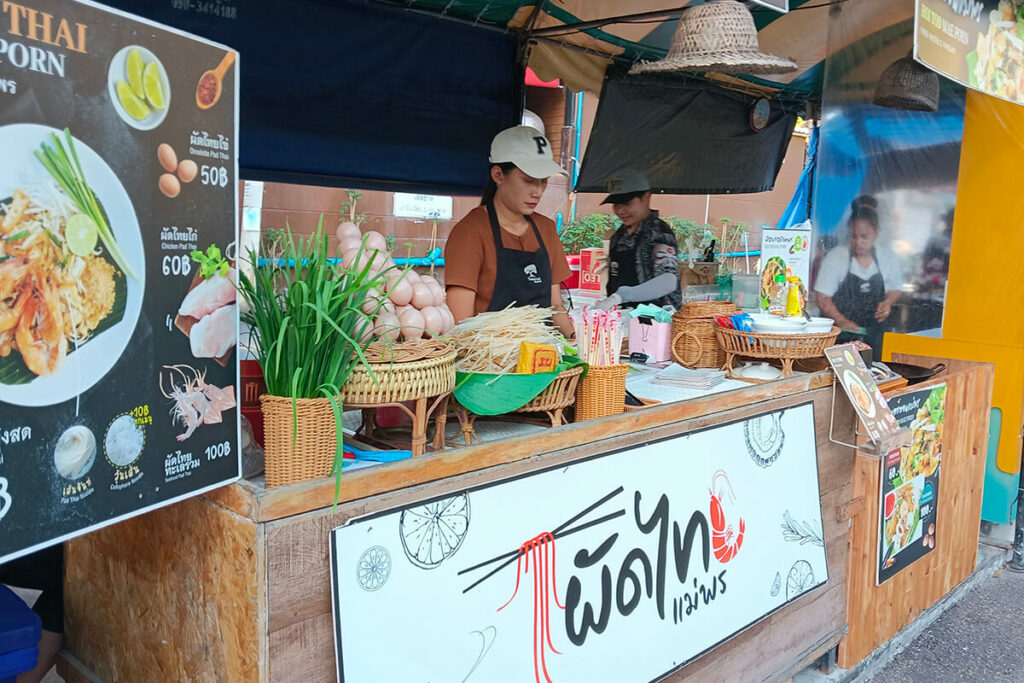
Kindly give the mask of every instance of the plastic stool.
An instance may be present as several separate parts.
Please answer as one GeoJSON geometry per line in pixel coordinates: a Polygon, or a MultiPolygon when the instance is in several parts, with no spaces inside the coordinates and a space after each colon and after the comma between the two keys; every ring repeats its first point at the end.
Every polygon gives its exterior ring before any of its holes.
{"type": "Polygon", "coordinates": [[[41,634],[41,623],[39,618],[18,596],[5,586],[0,585],[0,683],[14,683],[18,674],[30,671],[36,666],[38,655],[38,644],[41,634]]]}

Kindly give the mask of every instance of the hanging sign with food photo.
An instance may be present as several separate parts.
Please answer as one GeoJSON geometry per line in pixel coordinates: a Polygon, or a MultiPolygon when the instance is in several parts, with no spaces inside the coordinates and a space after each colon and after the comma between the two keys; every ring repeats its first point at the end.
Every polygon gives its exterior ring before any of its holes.
{"type": "Polygon", "coordinates": [[[844,344],[825,349],[825,354],[836,375],[836,379],[845,391],[869,437],[873,442],[878,443],[898,432],[899,428],[895,417],[889,408],[871,373],[868,369],[854,344],[844,344]]]}
{"type": "Polygon", "coordinates": [[[25,1],[0,4],[0,490],[0,562],[238,478],[239,470],[235,346],[237,335],[234,277],[236,191],[237,87],[233,50],[95,4],[65,0],[25,1]],[[212,96],[203,87],[207,69],[218,79],[212,96]]]}
{"type": "Polygon", "coordinates": [[[882,462],[880,502],[880,532],[877,583],[882,583],[935,548],[940,467],[943,456],[943,440],[946,385],[941,384],[890,398],[888,403],[900,426],[910,428],[912,435],[910,443],[892,451],[882,462]]]}
{"type": "Polygon", "coordinates": [[[1024,0],[917,0],[915,18],[915,57],[930,68],[966,86],[1012,102],[1024,103],[1024,0]]]}
{"type": "Polygon", "coordinates": [[[624,683],[658,680],[793,601],[812,599],[829,580],[818,478],[813,405],[807,404],[641,445],[404,506],[348,522],[330,535],[339,681],[613,681],[624,683]],[[394,656],[395,643],[401,643],[402,656],[394,656]]]}

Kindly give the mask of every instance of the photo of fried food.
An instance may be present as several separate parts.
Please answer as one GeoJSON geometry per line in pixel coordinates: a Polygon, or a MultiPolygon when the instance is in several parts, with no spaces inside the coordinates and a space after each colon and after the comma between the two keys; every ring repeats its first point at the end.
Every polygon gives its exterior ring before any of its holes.
{"type": "Polygon", "coordinates": [[[913,535],[919,522],[917,515],[921,489],[911,481],[895,490],[895,503],[892,513],[887,519],[884,526],[885,546],[892,544],[894,548],[894,555],[913,541],[913,535]]]}
{"type": "Polygon", "coordinates": [[[933,390],[929,397],[918,410],[911,425],[912,435],[910,445],[901,447],[900,476],[904,482],[921,473],[930,478],[940,465],[942,453],[942,439],[944,424],[944,407],[945,385],[933,390]]]}

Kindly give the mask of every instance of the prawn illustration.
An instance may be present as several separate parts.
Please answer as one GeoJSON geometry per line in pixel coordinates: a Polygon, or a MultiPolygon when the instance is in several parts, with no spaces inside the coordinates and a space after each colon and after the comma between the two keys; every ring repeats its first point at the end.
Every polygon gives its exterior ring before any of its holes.
{"type": "Polygon", "coordinates": [[[723,564],[727,563],[737,555],[742,544],[745,528],[745,521],[740,517],[738,521],[738,533],[732,524],[727,524],[722,504],[724,493],[728,491],[730,503],[735,503],[735,496],[725,471],[719,470],[713,475],[712,486],[709,490],[710,496],[710,523],[712,531],[712,538],[711,545],[716,559],[723,564]]]}

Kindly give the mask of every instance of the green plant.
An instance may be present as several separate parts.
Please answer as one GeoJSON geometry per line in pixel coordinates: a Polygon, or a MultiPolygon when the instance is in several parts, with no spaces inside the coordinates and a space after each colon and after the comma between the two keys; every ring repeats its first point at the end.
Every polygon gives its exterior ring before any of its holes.
{"type": "Polygon", "coordinates": [[[363,224],[366,220],[366,216],[362,214],[357,215],[355,212],[358,200],[362,197],[362,193],[356,190],[346,189],[348,199],[342,202],[339,212],[340,216],[359,225],[363,224]]]}
{"type": "Polygon", "coordinates": [[[307,238],[293,235],[288,226],[277,236],[281,253],[259,266],[258,254],[250,248],[248,257],[253,267],[252,277],[240,269],[238,289],[249,310],[241,317],[252,329],[252,344],[258,354],[268,394],[293,398],[293,415],[297,429],[297,405],[294,398],[327,398],[332,404],[338,440],[333,472],[340,478],[343,439],[340,391],[357,363],[370,370],[364,352],[371,340],[372,318],[361,309],[371,289],[382,289],[386,276],[372,270],[371,264],[357,257],[353,266],[337,267],[331,261],[321,215],[316,232],[307,238]]]}
{"type": "Polygon", "coordinates": [[[193,250],[190,255],[192,260],[200,265],[200,273],[203,278],[207,279],[218,273],[223,277],[227,276],[230,265],[228,261],[224,258],[220,249],[216,244],[211,244],[205,252],[198,250],[193,250]]]}
{"type": "Polygon", "coordinates": [[[389,253],[393,253],[396,244],[397,238],[395,234],[389,234],[385,236],[386,247],[389,253]]]}
{"type": "Polygon", "coordinates": [[[617,227],[615,218],[607,214],[596,213],[580,217],[570,221],[564,225],[559,237],[567,253],[579,253],[580,249],[601,246],[605,233],[617,227]]]}

